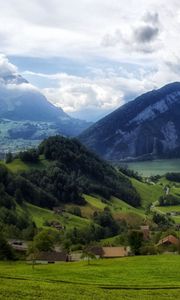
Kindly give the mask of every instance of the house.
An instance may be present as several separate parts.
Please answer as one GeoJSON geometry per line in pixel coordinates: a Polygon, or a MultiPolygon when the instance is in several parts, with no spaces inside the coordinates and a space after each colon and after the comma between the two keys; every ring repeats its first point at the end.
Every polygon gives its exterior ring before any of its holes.
{"type": "Polygon", "coordinates": [[[172,235],[169,235],[165,237],[158,242],[157,246],[168,246],[170,245],[179,246],[180,242],[180,241],[179,239],[172,235]]]}
{"type": "Polygon", "coordinates": [[[50,224],[49,225],[54,228],[58,230],[64,230],[64,226],[63,226],[57,221],[52,221],[48,223],[50,224]]]}
{"type": "Polygon", "coordinates": [[[9,242],[8,243],[15,251],[20,252],[25,254],[28,248],[28,246],[27,242],[23,240],[11,239],[7,241],[9,242]]]}
{"type": "Polygon", "coordinates": [[[64,251],[59,252],[55,251],[51,251],[45,252],[47,251],[42,251],[37,253],[29,255],[27,259],[27,262],[32,262],[34,261],[39,264],[45,264],[54,263],[62,261],[67,261],[68,259],[67,253],[64,251]]]}
{"type": "Polygon", "coordinates": [[[95,247],[91,249],[92,253],[96,255],[97,257],[106,258],[116,258],[128,256],[130,253],[130,247],[125,247],[121,246],[123,247],[95,247]]]}
{"type": "Polygon", "coordinates": [[[115,258],[128,256],[130,253],[130,248],[128,247],[102,247],[102,258],[115,258]]]}
{"type": "Polygon", "coordinates": [[[68,255],[68,261],[70,262],[74,262],[82,260],[82,252],[72,252],[72,253],[68,255]]]}
{"type": "Polygon", "coordinates": [[[66,210],[61,207],[53,207],[53,211],[55,215],[56,214],[62,215],[65,211],[66,210]]]}
{"type": "Polygon", "coordinates": [[[150,230],[148,225],[144,225],[140,227],[140,229],[143,234],[143,239],[146,240],[144,241],[149,240],[150,236],[150,230]]]}

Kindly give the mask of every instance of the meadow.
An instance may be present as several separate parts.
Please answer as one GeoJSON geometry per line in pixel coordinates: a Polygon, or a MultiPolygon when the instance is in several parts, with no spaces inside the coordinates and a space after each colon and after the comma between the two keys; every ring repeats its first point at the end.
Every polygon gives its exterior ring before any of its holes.
{"type": "Polygon", "coordinates": [[[86,261],[74,263],[62,263],[51,265],[36,265],[34,271],[31,266],[21,262],[0,262],[0,299],[23,300],[37,299],[42,300],[56,299],[69,300],[113,300],[122,299],[126,300],[130,299],[149,300],[180,299],[180,257],[177,255],[161,255],[157,256],[151,256],[131,257],[118,259],[100,260],[93,260],[89,266],[86,261]]]}

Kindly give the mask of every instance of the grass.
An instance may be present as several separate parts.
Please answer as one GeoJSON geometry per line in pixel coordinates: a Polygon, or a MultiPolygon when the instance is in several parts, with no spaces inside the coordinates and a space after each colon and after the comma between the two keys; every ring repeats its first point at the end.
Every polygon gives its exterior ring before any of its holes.
{"type": "Polygon", "coordinates": [[[142,201],[142,206],[145,207],[149,204],[150,204],[157,201],[161,195],[162,196],[164,194],[163,187],[159,184],[157,184],[153,185],[141,182],[133,178],[131,180],[133,185],[139,193],[141,197],[142,201]]]}
{"type": "Polygon", "coordinates": [[[61,263],[53,265],[40,265],[36,266],[33,272],[32,267],[23,263],[18,263],[0,262],[0,299],[22,300],[39,299],[47,300],[52,299],[72,300],[76,299],[81,300],[113,300],[118,299],[131,300],[129,299],[149,300],[180,299],[180,260],[178,255],[158,255],[160,256],[138,257],[131,257],[118,259],[102,260],[93,261],[89,267],[86,262],[70,263],[61,263]]]}
{"type": "Polygon", "coordinates": [[[158,206],[157,209],[161,210],[161,211],[166,213],[171,212],[180,212],[180,204],[179,206],[177,205],[175,206],[158,206]]]}
{"type": "Polygon", "coordinates": [[[84,195],[84,197],[87,203],[88,203],[92,206],[98,209],[102,210],[108,205],[105,203],[103,203],[101,199],[97,197],[88,195],[84,195]]]}
{"type": "Polygon", "coordinates": [[[46,168],[49,164],[49,162],[42,156],[41,155],[38,163],[25,163],[21,160],[19,159],[15,159],[10,163],[6,164],[4,161],[0,161],[0,164],[2,164],[6,166],[11,172],[16,173],[23,172],[27,171],[31,169],[41,169],[46,168]]]}
{"type": "Polygon", "coordinates": [[[26,203],[26,209],[27,209],[29,214],[33,220],[36,224],[38,228],[45,227],[44,222],[47,221],[53,221],[51,220],[57,221],[68,229],[76,227],[82,227],[90,223],[90,221],[89,220],[85,218],[81,218],[77,216],[73,215],[69,213],[65,213],[62,215],[53,214],[55,213],[51,210],[46,209],[38,207],[28,203],[26,203]]]}
{"type": "MultiPolygon", "coordinates": [[[[154,208],[157,211],[163,213],[178,212],[180,212],[180,205],[175,205],[177,206],[158,206],[154,208]]],[[[176,224],[180,224],[180,215],[178,216],[172,216],[173,221],[174,220],[176,224]]]]}
{"type": "Polygon", "coordinates": [[[138,209],[133,207],[125,202],[115,197],[111,197],[111,198],[108,202],[106,199],[106,202],[102,202],[102,199],[97,196],[94,196],[84,195],[85,199],[86,200],[88,204],[85,208],[81,208],[81,209],[83,213],[86,209],[86,214],[88,209],[91,209],[91,215],[92,215],[94,211],[101,211],[106,207],[108,207],[116,220],[123,219],[125,220],[131,225],[137,226],[141,224],[143,219],[146,217],[143,210],[138,208],[138,209]]]}
{"type": "Polygon", "coordinates": [[[127,163],[128,167],[133,170],[138,172],[140,174],[145,177],[148,177],[152,175],[163,175],[168,172],[179,172],[180,168],[180,159],[161,159],[163,160],[144,161],[139,162],[135,162],[127,163]]]}

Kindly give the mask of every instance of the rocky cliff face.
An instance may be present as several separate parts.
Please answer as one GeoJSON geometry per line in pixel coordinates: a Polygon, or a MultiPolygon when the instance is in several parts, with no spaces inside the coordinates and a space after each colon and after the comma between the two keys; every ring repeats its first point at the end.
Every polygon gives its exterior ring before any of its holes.
{"type": "Polygon", "coordinates": [[[115,160],[156,158],[180,156],[180,83],[176,82],[176,83],[169,84],[158,90],[154,90],[145,94],[126,104],[118,109],[95,124],[88,129],[80,136],[80,140],[90,148],[94,150],[106,159],[115,160]]]}

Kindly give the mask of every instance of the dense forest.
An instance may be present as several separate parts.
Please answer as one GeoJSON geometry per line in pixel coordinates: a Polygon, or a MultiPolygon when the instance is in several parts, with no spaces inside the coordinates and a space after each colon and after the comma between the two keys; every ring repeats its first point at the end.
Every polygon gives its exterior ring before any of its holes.
{"type": "Polygon", "coordinates": [[[25,210],[17,208],[22,206],[25,199],[26,194],[25,189],[26,183],[24,186],[25,180],[19,176],[15,176],[10,173],[5,166],[0,165],[0,230],[7,235],[21,236],[21,237],[29,239],[33,236],[36,230],[36,226],[29,217],[25,210]]]}

